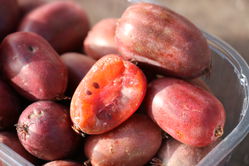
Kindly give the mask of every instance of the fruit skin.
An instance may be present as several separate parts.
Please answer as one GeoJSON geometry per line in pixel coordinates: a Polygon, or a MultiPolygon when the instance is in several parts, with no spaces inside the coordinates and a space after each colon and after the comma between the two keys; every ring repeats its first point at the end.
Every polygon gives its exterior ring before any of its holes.
{"type": "Polygon", "coordinates": [[[27,151],[38,158],[45,160],[56,160],[64,158],[71,154],[75,150],[79,143],[80,137],[75,133],[71,127],[72,125],[68,112],[67,108],[61,105],[51,101],[38,101],[28,106],[22,113],[19,119],[17,126],[17,133],[21,143],[27,151]]]}
{"type": "Polygon", "coordinates": [[[174,76],[184,78],[192,78],[197,77],[209,71],[211,63],[211,54],[206,40],[200,31],[189,21],[185,18],[167,8],[147,3],[137,3],[127,8],[118,21],[115,36],[120,54],[125,58],[132,61],[136,61],[145,65],[149,65],[151,69],[155,70],[161,74],[174,76]]]}
{"type": "Polygon", "coordinates": [[[75,3],[67,1],[62,2],[54,2],[46,4],[35,9],[28,14],[23,19],[19,28],[19,31],[33,32],[38,34],[45,38],[53,47],[58,53],[63,53],[65,52],[78,50],[81,46],[84,39],[89,29],[89,24],[88,19],[85,12],[78,6],[75,3]]]}
{"type": "Polygon", "coordinates": [[[67,94],[71,96],[72,96],[75,90],[80,82],[84,77],[89,70],[96,61],[92,58],[79,53],[73,52],[69,52],[71,53],[65,53],[60,56],[60,57],[63,62],[67,67],[68,71],[68,79],[67,94]]]}
{"type": "Polygon", "coordinates": [[[55,160],[57,161],[52,161],[43,165],[44,166],[82,166],[82,164],[71,161],[63,160],[55,160]]]}
{"type": "Polygon", "coordinates": [[[18,1],[18,5],[19,5],[22,16],[26,15],[28,13],[34,9],[46,3],[46,1],[44,0],[34,0],[36,1],[32,0],[16,0],[18,1]]]}
{"type": "MultiPolygon", "coordinates": [[[[17,133],[11,132],[0,132],[0,143],[2,143],[6,145],[21,156],[27,160],[34,164],[38,164],[38,159],[33,156],[26,151],[21,144],[16,134],[17,133]]],[[[0,164],[1,166],[1,161],[0,164]]]]}
{"type": "Polygon", "coordinates": [[[194,78],[196,79],[189,80],[187,81],[194,85],[208,91],[211,93],[212,93],[212,91],[208,85],[207,85],[205,81],[204,81],[200,78],[194,78]]]}
{"type": "Polygon", "coordinates": [[[17,24],[18,24],[19,18],[19,14],[20,10],[18,4],[16,0],[0,0],[0,35],[0,41],[8,34],[14,31],[17,24]]]}
{"type": "Polygon", "coordinates": [[[17,122],[19,115],[21,112],[20,107],[21,109],[21,103],[20,99],[14,91],[9,87],[7,83],[0,79],[0,119],[0,130],[7,129],[5,128],[13,127],[16,122],[17,122]]]}
{"type": "Polygon", "coordinates": [[[147,85],[145,76],[139,68],[133,64],[127,61],[123,60],[120,56],[114,55],[106,55],[97,61],[92,67],[80,83],[75,92],[72,98],[70,109],[71,118],[74,124],[75,129],[81,132],[89,134],[100,134],[111,130],[119,125],[126,120],[137,110],[141,103],[145,95],[147,85]]]}
{"type": "Polygon", "coordinates": [[[100,21],[96,24],[93,27],[88,33],[88,34],[83,43],[84,49],[87,55],[92,57],[95,59],[99,59],[105,55],[110,54],[118,54],[118,50],[117,45],[114,39],[115,32],[116,28],[117,19],[115,18],[108,18],[100,21]]]}
{"type": "Polygon", "coordinates": [[[59,56],[47,41],[40,36],[34,33],[28,32],[17,32],[9,35],[5,38],[1,44],[0,49],[0,64],[2,67],[3,73],[17,91],[23,96],[30,100],[41,100],[54,99],[63,95],[66,89],[68,76],[67,69],[61,60],[59,56]]]}
{"type": "Polygon", "coordinates": [[[214,142],[220,137],[222,137],[225,120],[225,111],[221,102],[214,96],[209,92],[203,89],[193,85],[185,81],[179,79],[171,78],[162,78],[154,81],[149,84],[148,88],[148,92],[146,98],[146,106],[147,112],[152,119],[166,132],[174,138],[179,141],[186,144],[193,146],[201,147],[206,146],[214,142]]]}
{"type": "Polygon", "coordinates": [[[193,166],[197,165],[200,160],[210,151],[214,148],[213,147],[218,143],[211,144],[210,146],[200,148],[187,145],[179,142],[173,139],[166,141],[162,143],[160,150],[158,152],[157,157],[159,158],[154,158],[152,161],[152,166],[159,166],[157,165],[164,166],[193,166]]]}
{"type": "Polygon", "coordinates": [[[134,114],[133,116],[123,123],[118,127],[111,131],[100,135],[96,135],[87,137],[84,148],[86,156],[88,157],[90,161],[93,166],[120,166],[122,165],[142,166],[150,160],[156,153],[160,147],[162,139],[161,132],[160,128],[151,121],[146,115],[138,114],[134,114]]]}

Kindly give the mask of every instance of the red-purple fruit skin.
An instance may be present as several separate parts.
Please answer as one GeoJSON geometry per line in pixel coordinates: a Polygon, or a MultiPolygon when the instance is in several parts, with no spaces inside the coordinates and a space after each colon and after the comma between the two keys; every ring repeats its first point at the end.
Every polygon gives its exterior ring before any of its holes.
{"type": "Polygon", "coordinates": [[[160,73],[166,75],[171,75],[183,78],[194,78],[208,71],[211,63],[211,57],[207,42],[201,32],[190,21],[167,8],[162,7],[154,4],[144,3],[137,3],[127,8],[119,20],[117,24],[115,36],[120,54],[125,58],[130,60],[139,62],[145,65],[149,65],[151,69],[155,70],[160,73]]]}
{"type": "Polygon", "coordinates": [[[52,161],[43,165],[44,166],[84,166],[82,164],[71,161],[63,160],[55,160],[57,161],[52,161]]]}
{"type": "Polygon", "coordinates": [[[103,134],[91,136],[87,137],[84,148],[86,156],[88,157],[90,161],[93,166],[107,166],[114,165],[116,166],[123,165],[142,166],[150,160],[156,153],[160,147],[162,139],[161,132],[160,128],[151,121],[147,116],[140,114],[134,114],[134,115],[118,127],[111,131],[103,134]]]}
{"type": "Polygon", "coordinates": [[[17,130],[18,136],[22,144],[27,151],[38,158],[45,160],[57,160],[66,157],[72,153],[78,145],[80,138],[73,130],[71,127],[72,125],[69,115],[68,109],[61,105],[51,101],[39,101],[30,105],[24,110],[19,119],[17,126],[17,130]]]}
{"type": "Polygon", "coordinates": [[[55,99],[55,98],[63,95],[66,89],[67,85],[67,69],[61,60],[59,56],[47,41],[40,36],[36,34],[29,32],[17,32],[7,36],[3,41],[0,47],[0,62],[2,66],[3,73],[6,77],[12,84],[17,91],[22,95],[28,99],[33,100],[38,100],[55,99]]]}
{"type": "Polygon", "coordinates": [[[19,8],[18,4],[16,0],[0,0],[0,41],[8,34],[14,31],[19,20],[19,8]]]}
{"type": "Polygon", "coordinates": [[[203,88],[205,90],[209,91],[211,94],[212,92],[210,88],[206,83],[205,81],[204,81],[200,78],[194,78],[196,79],[189,80],[187,81],[194,85],[198,87],[203,88]]]}
{"type": "Polygon", "coordinates": [[[216,141],[220,137],[222,136],[224,127],[225,119],[225,111],[223,106],[221,102],[214,96],[209,92],[203,89],[193,85],[185,81],[179,79],[173,78],[162,78],[154,81],[149,84],[146,99],[146,108],[149,115],[162,129],[174,138],[179,141],[186,144],[193,146],[201,147],[206,146],[216,141]]]}
{"type": "Polygon", "coordinates": [[[96,61],[92,58],[79,53],[73,52],[69,52],[71,53],[65,53],[61,55],[61,59],[68,69],[68,81],[67,92],[71,97],[79,84],[80,82],[92,66],[96,61]]]}
{"type": "MultiPolygon", "coordinates": [[[[212,148],[218,143],[211,144],[210,146],[202,147],[202,148],[190,146],[179,142],[173,139],[171,139],[162,143],[160,150],[158,152],[157,156],[159,160],[153,160],[156,162],[156,161],[161,163],[161,166],[193,166],[197,165],[200,160],[210,151],[212,150],[212,148]]],[[[155,163],[151,165],[155,166],[154,165],[156,166],[156,163],[155,163]]]]}
{"type": "Polygon", "coordinates": [[[63,53],[65,52],[78,50],[81,46],[84,39],[89,29],[89,24],[88,19],[84,11],[78,6],[72,2],[68,1],[63,1],[61,2],[55,2],[49,3],[37,8],[24,17],[19,28],[20,31],[24,31],[33,32],[38,34],[44,37],[53,47],[58,53],[63,53]]]}
{"type": "MultiPolygon", "coordinates": [[[[0,142],[6,145],[20,155],[27,160],[34,164],[38,163],[38,159],[33,156],[26,151],[21,144],[16,134],[17,133],[9,132],[0,132],[0,142]]],[[[0,164],[1,166],[1,161],[0,164]]]]}
{"type": "Polygon", "coordinates": [[[9,87],[7,83],[0,79],[0,130],[5,129],[9,127],[13,127],[14,125],[17,121],[20,113],[21,113],[20,106],[21,103],[19,98],[15,92],[9,87]]]}
{"type": "Polygon", "coordinates": [[[118,54],[118,50],[117,45],[114,39],[115,32],[116,28],[117,19],[115,18],[108,18],[100,21],[96,24],[94,26],[88,33],[87,37],[85,39],[83,44],[84,48],[84,50],[88,56],[90,56],[94,58],[95,59],[99,59],[105,55],[110,54],[118,54]]]}

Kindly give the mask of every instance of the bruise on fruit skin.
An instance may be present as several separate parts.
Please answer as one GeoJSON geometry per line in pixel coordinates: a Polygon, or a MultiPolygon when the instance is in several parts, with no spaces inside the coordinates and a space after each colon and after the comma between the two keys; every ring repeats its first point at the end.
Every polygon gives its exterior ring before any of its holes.
{"type": "Polygon", "coordinates": [[[110,112],[109,114],[109,110],[105,108],[104,108],[100,110],[99,110],[97,114],[96,115],[98,119],[103,120],[101,119],[107,120],[111,120],[112,118],[112,116],[110,112]]]}
{"type": "Polygon", "coordinates": [[[114,113],[118,111],[119,111],[118,106],[118,100],[116,97],[111,103],[98,110],[97,109],[96,117],[101,120],[104,120],[109,121],[113,119],[112,113],[114,113]]]}

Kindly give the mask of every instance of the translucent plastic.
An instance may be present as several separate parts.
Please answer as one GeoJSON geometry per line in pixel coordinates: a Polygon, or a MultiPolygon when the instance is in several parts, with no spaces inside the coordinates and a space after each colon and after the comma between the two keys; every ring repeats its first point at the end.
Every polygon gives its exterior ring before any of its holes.
{"type": "MultiPolygon", "coordinates": [[[[209,78],[204,78],[214,94],[221,100],[225,107],[227,114],[225,133],[220,143],[210,152],[203,159],[197,166],[212,166],[225,165],[229,158],[229,156],[234,148],[245,138],[249,131],[249,115],[248,106],[249,100],[248,96],[249,92],[248,82],[249,74],[249,67],[243,58],[232,47],[221,40],[207,33],[203,32],[204,35],[207,39],[213,54],[212,59],[212,70],[209,78]]],[[[125,0],[76,0],[86,11],[92,24],[93,24],[103,18],[110,17],[120,17],[121,14],[130,3],[125,0]]],[[[4,145],[0,144],[0,160],[10,166],[32,166],[27,162],[21,157],[4,145]]],[[[148,0],[143,1],[151,2],[163,5],[163,0],[156,1],[148,0]]],[[[139,0],[130,0],[134,2],[139,0]]]]}

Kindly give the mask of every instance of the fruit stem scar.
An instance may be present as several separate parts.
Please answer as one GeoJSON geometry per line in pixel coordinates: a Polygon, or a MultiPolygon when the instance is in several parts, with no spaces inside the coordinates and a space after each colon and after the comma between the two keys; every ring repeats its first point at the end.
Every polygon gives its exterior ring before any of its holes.
{"type": "Polygon", "coordinates": [[[158,158],[152,158],[151,162],[149,163],[153,166],[162,166],[163,165],[162,161],[158,158]]]}
{"type": "Polygon", "coordinates": [[[16,125],[16,130],[20,132],[21,136],[25,141],[26,139],[26,137],[29,133],[29,126],[31,125],[27,124],[24,124],[20,125],[16,124],[15,127],[16,125]]]}
{"type": "Polygon", "coordinates": [[[98,83],[97,82],[93,82],[93,84],[92,84],[94,88],[99,89],[100,87],[98,83]]]}
{"type": "Polygon", "coordinates": [[[215,137],[221,137],[222,136],[224,132],[222,127],[220,126],[218,126],[215,130],[215,137]]]}

